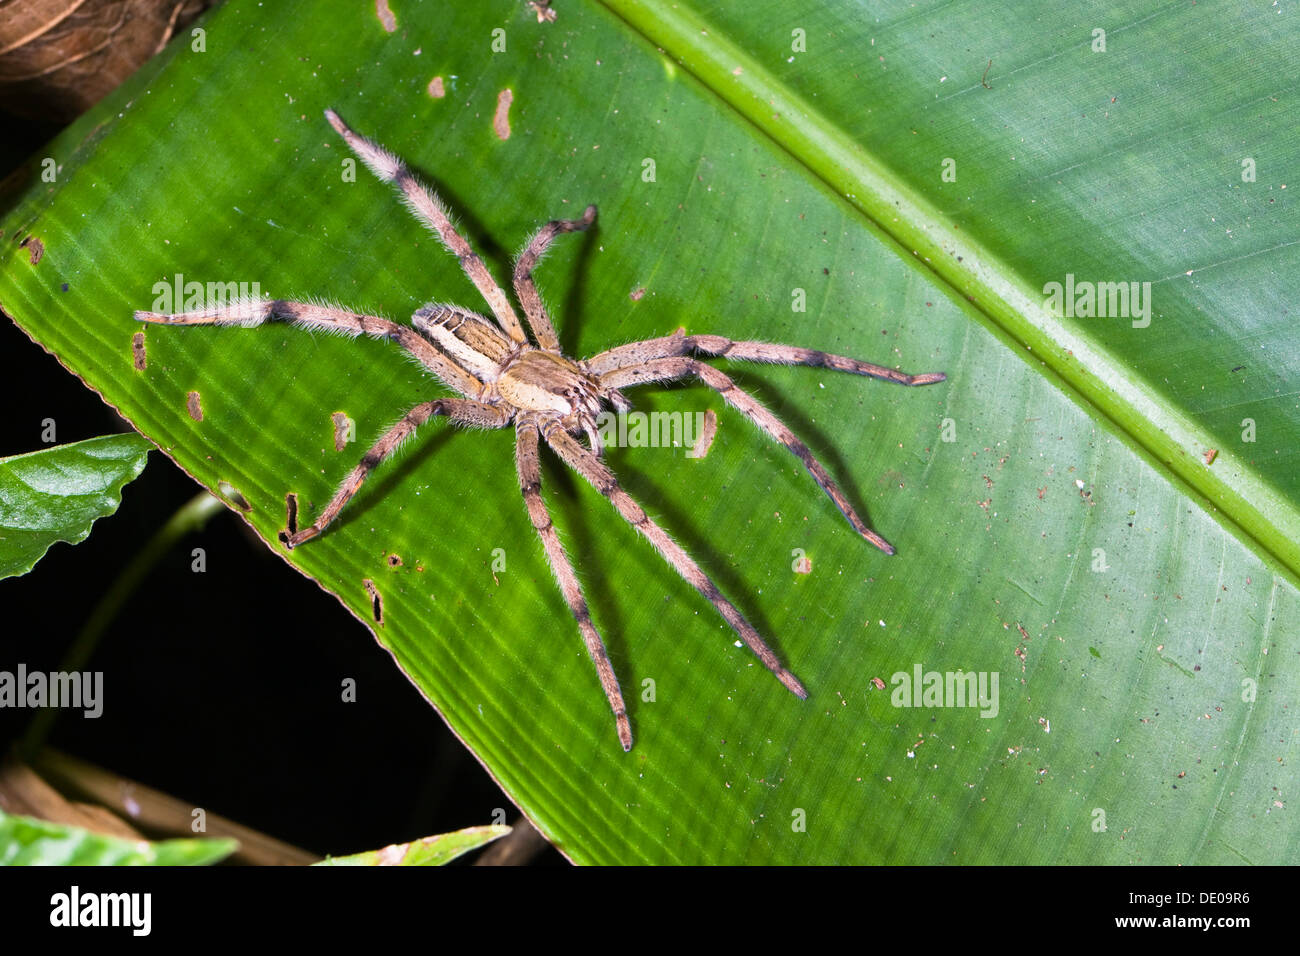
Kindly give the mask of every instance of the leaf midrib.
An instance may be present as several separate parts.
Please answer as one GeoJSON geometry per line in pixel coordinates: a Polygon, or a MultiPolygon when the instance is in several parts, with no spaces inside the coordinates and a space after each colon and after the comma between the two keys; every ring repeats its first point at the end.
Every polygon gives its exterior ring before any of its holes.
{"type": "Polygon", "coordinates": [[[1040,295],[991,251],[960,233],[930,203],[755,59],[689,9],[668,0],[600,0],[607,9],[694,76],[699,83],[823,183],[895,244],[901,257],[920,268],[958,303],[1092,416],[1103,419],[1134,450],[1262,558],[1300,585],[1300,510],[1238,454],[1225,447],[1204,426],[1161,397],[1106,347],[1070,328],[1046,308],[1040,295]],[[1218,450],[1211,469],[1201,457],[1211,448],[1218,450]]]}

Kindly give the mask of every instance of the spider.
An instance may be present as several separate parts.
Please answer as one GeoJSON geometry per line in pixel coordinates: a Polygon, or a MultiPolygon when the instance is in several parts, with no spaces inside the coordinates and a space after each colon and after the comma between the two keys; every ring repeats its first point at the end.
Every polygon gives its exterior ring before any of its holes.
{"type": "Polygon", "coordinates": [[[351,130],[332,109],[323,114],[335,131],[380,180],[394,184],[415,217],[433,230],[489,304],[497,323],[458,305],[429,303],[414,313],[411,327],[335,306],[284,300],[252,299],[209,309],[173,314],[135,312],[137,320],[174,325],[228,324],[252,327],[277,318],[310,329],[391,340],[409,352],[443,384],[463,396],[438,398],[415,405],[372,446],[309,528],[282,530],[278,539],[291,550],[322,534],[359,489],[368,475],[419,427],[437,415],[463,426],[498,429],[514,425],[516,470],[527,512],[579,630],[614,715],[617,734],[625,752],[632,748],[631,726],[619,684],[603,642],[593,622],[579,580],[557,534],[541,492],[538,444],[542,441],[611,502],[617,511],[708,601],[785,687],[804,700],[808,692],[697,563],[622,487],[604,460],[596,422],[607,404],[622,413],[632,408],[622,389],[695,376],[799,459],[859,534],[888,555],[895,549],[866,525],[822,465],[786,425],[721,371],[694,356],[828,368],[915,387],[945,381],[944,373],[909,374],[863,361],[805,348],[683,332],[618,346],[581,361],[565,356],[533,279],[534,268],[557,235],[590,229],[597,217],[596,206],[588,206],[581,218],[547,222],[528,240],[513,269],[513,287],[532,333],[531,343],[508,299],[464,237],[456,229],[438,195],[420,183],[400,159],[351,130]]]}

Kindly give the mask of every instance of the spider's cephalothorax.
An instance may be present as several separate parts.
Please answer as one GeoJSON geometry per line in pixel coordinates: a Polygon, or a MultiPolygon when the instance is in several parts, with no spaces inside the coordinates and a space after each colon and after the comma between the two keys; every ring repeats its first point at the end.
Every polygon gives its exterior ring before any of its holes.
{"type": "Polygon", "coordinates": [[[596,452],[600,453],[596,422],[602,408],[602,393],[598,381],[586,373],[575,363],[561,354],[526,347],[504,367],[496,384],[496,391],[503,400],[519,409],[556,417],[562,427],[570,433],[582,432],[587,434],[596,452]]]}
{"type": "Polygon", "coordinates": [[[332,110],[325,117],[348,145],[381,180],[394,183],[415,215],[433,229],[486,300],[497,322],[456,305],[428,304],[414,314],[411,327],[338,307],[283,300],[254,300],[206,310],[174,314],[136,312],[138,320],[167,324],[228,324],[252,326],[277,318],[311,328],[392,340],[408,351],[444,384],[461,395],[420,402],[376,441],[309,528],[282,531],[280,539],[291,550],[323,532],[360,488],[367,475],[419,426],[438,414],[464,425],[499,428],[513,424],[516,432],[516,468],[527,511],[583,637],[613,711],[620,743],[628,751],[633,738],[621,691],[603,643],[591,619],[578,579],[557,535],[541,493],[538,453],[542,441],[610,500],[621,516],[662,553],[671,565],[712,604],[746,644],[793,694],[806,699],[807,691],[689,555],[623,489],[602,459],[596,418],[606,404],[625,412],[630,406],[620,389],[694,376],[719,393],[725,401],[798,457],[859,534],[889,555],[894,549],[864,523],[812,452],[777,418],[721,371],[694,356],[829,368],[907,385],[927,385],[945,380],[943,373],[908,374],[863,361],[799,347],[676,332],[666,336],[615,347],[581,362],[562,355],[554,328],[531,277],[534,267],[557,234],[588,229],[596,219],[596,206],[589,206],[580,219],[550,221],[531,238],[516,263],[512,283],[534,339],[530,342],[508,298],[452,223],[437,195],[419,183],[399,159],[350,130],[332,110]],[[586,434],[586,446],[573,436],[586,434]]]}
{"type": "MultiPolygon", "coordinates": [[[[601,454],[597,421],[605,399],[624,411],[631,406],[617,390],[602,389],[599,381],[562,353],[513,342],[482,317],[455,306],[430,304],[415,312],[412,324],[484,383],[476,398],[488,405],[511,407],[519,412],[533,412],[557,419],[568,433],[586,433],[596,451],[601,454]]],[[[594,221],[595,209],[590,206],[588,213],[594,221]]]]}

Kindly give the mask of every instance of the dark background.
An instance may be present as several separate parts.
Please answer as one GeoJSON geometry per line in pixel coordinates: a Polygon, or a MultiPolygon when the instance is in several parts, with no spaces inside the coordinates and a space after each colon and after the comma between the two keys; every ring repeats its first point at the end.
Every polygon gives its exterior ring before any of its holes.
{"type": "MultiPolygon", "coordinates": [[[[335,600],[269,550],[236,515],[227,510],[175,545],[123,607],[83,669],[104,672],[104,711],[97,720],[62,710],[47,743],[58,749],[315,853],[350,853],[470,826],[516,819],[518,811],[360,623],[335,600]],[[200,546],[206,553],[206,572],[191,571],[191,551],[200,546]],[[356,703],[342,702],[342,681],[356,679],[356,703]]],[[[56,544],[28,575],[0,581],[0,670],[57,670],[68,647],[117,574],[171,515],[202,489],[156,449],[141,477],[125,487],[120,510],[96,523],[89,538],[78,545],[56,544]]],[[[58,445],[131,429],[98,397],[0,313],[0,458],[42,449],[42,420],[54,419],[58,445]]],[[[0,117],[0,180],[58,132],[59,126],[0,117]]],[[[33,711],[0,709],[0,746],[6,753],[32,717],[33,711]]],[[[551,849],[537,862],[554,863],[563,859],[551,849]]]]}

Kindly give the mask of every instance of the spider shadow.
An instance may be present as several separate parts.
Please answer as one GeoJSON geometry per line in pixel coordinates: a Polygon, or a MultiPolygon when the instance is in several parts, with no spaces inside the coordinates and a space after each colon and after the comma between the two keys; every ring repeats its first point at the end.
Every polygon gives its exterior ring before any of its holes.
{"type": "MultiPolygon", "coordinates": [[[[717,362],[738,385],[776,413],[826,467],[858,514],[873,528],[868,509],[862,504],[853,470],[826,435],[791,399],[788,392],[766,382],[754,369],[735,363],[717,362]]],[[[784,654],[759,601],[736,599],[750,591],[723,550],[713,545],[709,535],[701,533],[686,541],[675,535],[722,591],[736,604],[792,671],[799,672],[798,663],[784,654]]],[[[773,451],[772,462],[776,468],[784,457],[797,468],[800,485],[806,485],[810,513],[816,508],[830,520],[842,522],[853,543],[875,553],[870,544],[861,540],[803,466],[785,447],[752,424],[738,411],[724,404],[719,411],[721,432],[729,427],[745,431],[756,453],[764,442],[773,451]]],[[[623,486],[645,507],[661,516],[669,529],[691,527],[691,521],[700,522],[699,509],[680,506],[641,470],[630,467],[623,449],[610,449],[609,466],[615,469],[623,486]]],[[[718,398],[716,391],[690,379],[661,389],[658,394],[665,394],[670,388],[682,397],[672,399],[672,405],[690,404],[703,405],[706,397],[718,398]],[[686,398],[692,394],[700,396],[698,402],[686,398]]],[[[705,491],[719,497],[726,494],[727,484],[705,491]]],[[[638,390],[630,393],[635,401],[638,390]]]]}
{"type": "MultiPolygon", "coordinates": [[[[711,616],[730,641],[734,639],[713,607],[698,605],[703,598],[690,596],[691,588],[652,546],[604,500],[588,507],[579,493],[585,482],[548,449],[543,454],[543,489],[552,516],[563,515],[562,537],[593,614],[593,619],[625,686],[636,686],[634,662],[626,652],[634,637],[627,630],[626,598],[637,593],[627,580],[616,578],[599,560],[584,560],[584,556],[598,554],[596,528],[609,529],[620,547],[638,548],[639,560],[662,569],[677,583],[670,583],[663,599],[676,605],[688,602],[706,621],[711,616]],[[602,506],[610,511],[605,519],[599,510],[602,506]]],[[[608,449],[605,460],[627,492],[691,555],[727,598],[731,600],[792,670],[799,671],[783,654],[780,640],[772,638],[772,624],[755,601],[749,599],[750,591],[725,551],[712,545],[707,534],[684,530],[700,526],[700,510],[676,505],[671,495],[648,477],[645,468],[636,468],[619,449],[608,449]]],[[[637,717],[639,694],[625,694],[625,702],[634,724],[637,717]]],[[[636,640],[652,638],[654,634],[637,634],[636,640]]],[[[716,490],[718,498],[726,491],[724,485],[716,490]]]]}
{"type": "MultiPolygon", "coordinates": [[[[737,563],[745,557],[716,546],[705,531],[685,530],[709,524],[710,516],[699,509],[681,505],[643,470],[626,461],[610,462],[624,488],[686,551],[714,583],[725,598],[735,605],[787,667],[799,675],[799,661],[790,659],[762,606],[737,568],[737,563]]],[[[693,588],[679,577],[679,587],[671,589],[665,597],[671,604],[698,608],[701,620],[715,622],[717,633],[729,642],[736,640],[736,635],[727,626],[719,614],[703,597],[691,595],[693,588]]],[[[727,485],[708,489],[708,494],[716,501],[727,493],[727,485]]],[[[662,557],[647,543],[648,560],[661,562],[671,570],[662,557]]]]}
{"type": "MultiPolygon", "coordinates": [[[[504,247],[471,211],[458,194],[436,177],[428,175],[422,168],[411,166],[412,170],[437,193],[457,222],[457,228],[487,265],[493,281],[498,283],[515,305],[519,305],[519,298],[514,288],[513,269],[516,256],[523,251],[524,245],[514,252],[504,247]],[[506,277],[503,283],[498,277],[499,273],[506,277]]],[[[586,267],[601,227],[599,216],[589,229],[575,234],[581,238],[573,266],[569,289],[563,299],[562,310],[558,315],[547,309],[565,355],[572,355],[580,324],[581,304],[585,301],[588,271],[586,267]]],[[[537,275],[545,261],[544,257],[534,271],[534,279],[545,302],[545,292],[537,275]]],[[[483,311],[487,303],[483,303],[476,311],[483,311]]],[[[537,220],[539,226],[550,218],[537,220]]],[[[564,242],[566,237],[559,236],[557,241],[564,242]]]]}
{"type": "Polygon", "coordinates": [[[601,229],[600,219],[598,215],[596,221],[584,232],[578,234],[581,238],[579,247],[575,256],[574,273],[569,290],[564,299],[561,317],[551,316],[561,345],[561,350],[567,355],[577,355],[575,350],[581,325],[582,307],[586,299],[589,272],[587,265],[601,229]]]}
{"type": "MultiPolygon", "coordinates": [[[[869,527],[875,529],[870,513],[859,491],[854,470],[825,432],[802,409],[789,392],[769,383],[761,374],[761,367],[751,363],[700,358],[725,372],[744,391],[748,393],[779,418],[810,450],[839,486],[850,504],[869,527]]],[[[775,460],[785,457],[794,464],[811,491],[829,508],[828,514],[835,515],[852,531],[845,518],[796,457],[780,443],[747,419],[742,413],[724,403],[718,413],[720,430],[728,420],[748,428],[755,444],[766,444],[778,453],[775,460]]],[[[675,383],[663,383],[658,386],[661,391],[698,389],[700,395],[718,397],[717,392],[693,379],[682,379],[675,383]]],[[[835,379],[862,378],[835,372],[835,379]]],[[[635,404],[638,391],[631,391],[630,396],[635,404]]],[[[792,366],[797,372],[805,369],[801,366],[792,366]]],[[[863,383],[845,382],[850,386],[863,383]]]]}
{"type": "Polygon", "coordinates": [[[433,419],[413,435],[406,446],[379,466],[368,478],[358,493],[338,515],[328,530],[336,530],[365,517],[372,507],[385,500],[441,447],[459,433],[469,429],[459,428],[448,419],[433,419]],[[438,424],[444,427],[435,431],[438,424]]]}
{"type": "MultiPolygon", "coordinates": [[[[509,279],[512,273],[513,263],[513,254],[498,242],[493,235],[471,211],[471,207],[446,183],[437,177],[428,174],[423,168],[408,164],[408,168],[441,199],[457,231],[466,238],[472,248],[486,264],[494,282],[498,282],[497,270],[492,267],[505,263],[505,273],[507,280],[501,287],[508,290],[513,287],[509,279]]],[[[446,251],[438,241],[436,247],[444,260],[451,263],[451,270],[463,277],[473,293],[475,305],[472,310],[492,316],[489,307],[473,287],[473,283],[455,263],[455,256],[446,251]]],[[[435,294],[428,301],[441,302],[452,301],[448,297],[435,294]]]]}
{"type": "MultiPolygon", "coordinates": [[[[633,664],[627,653],[626,615],[622,613],[622,602],[612,600],[606,596],[618,593],[619,581],[610,577],[602,562],[596,560],[584,561],[583,556],[597,555],[595,528],[626,524],[611,507],[606,521],[600,521],[600,512],[586,506],[579,491],[587,484],[543,442],[541,451],[542,483],[547,505],[553,516],[558,512],[564,516],[562,537],[589,606],[598,607],[594,622],[613,659],[624,663],[615,668],[621,672],[633,664]]],[[[635,716],[635,699],[627,699],[629,714],[635,716]]],[[[628,526],[634,537],[636,532],[628,526]]]]}
{"type": "MultiPolygon", "coordinates": [[[[859,490],[854,470],[825,432],[804,411],[788,390],[782,390],[755,373],[760,370],[751,363],[717,362],[717,366],[777,417],[803,442],[840,487],[849,503],[870,528],[877,530],[859,490]]],[[[857,535],[845,518],[796,457],[777,441],[747,421],[742,414],[728,406],[725,411],[750,426],[758,441],[765,442],[797,465],[803,481],[828,509],[827,514],[836,516],[853,535],[857,535]]],[[[840,372],[834,372],[835,379],[850,387],[870,383],[888,387],[888,383],[880,382],[840,372]]],[[[796,371],[825,372],[829,370],[792,366],[796,371]]],[[[881,532],[888,541],[890,536],[881,532]]]]}
{"type": "MultiPolygon", "coordinates": [[[[756,599],[736,563],[737,553],[743,561],[744,541],[738,542],[739,547],[728,548],[716,545],[707,530],[712,524],[712,516],[701,511],[699,498],[684,504],[651,477],[652,471],[646,468],[645,456],[655,454],[656,450],[640,451],[641,465],[637,467],[627,449],[611,448],[606,453],[607,463],[625,489],[695,560],[728,600],[732,601],[785,663],[798,674],[799,668],[785,654],[760,601],[756,599]]],[[[680,409],[683,405],[703,407],[708,396],[716,398],[718,394],[703,384],[685,383],[671,389],[672,395],[666,402],[655,401],[655,411],[662,411],[661,404],[680,409]]],[[[714,487],[702,488],[701,495],[716,501],[724,500],[730,484],[725,482],[714,487]]],[[[671,568],[657,552],[646,542],[649,558],[671,568]]],[[[667,597],[675,602],[686,599],[686,592],[674,590],[667,597]]],[[[720,414],[743,418],[740,413],[724,406],[720,414]]],[[[690,460],[678,458],[675,467],[690,467],[690,460]]],[[[723,620],[711,609],[701,614],[714,614],[720,625],[723,620]]],[[[619,519],[634,535],[634,528],[619,519]]],[[[670,390],[660,389],[657,394],[664,395],[670,390]]],[[[813,483],[813,492],[821,493],[813,483]]],[[[738,474],[732,481],[741,480],[738,474]]]]}

